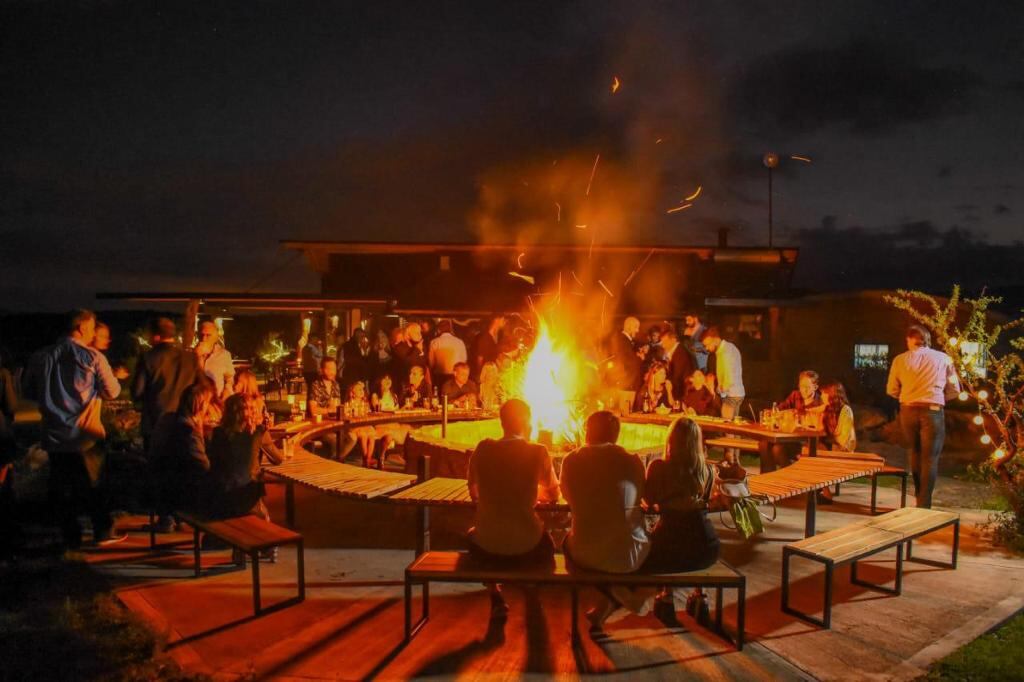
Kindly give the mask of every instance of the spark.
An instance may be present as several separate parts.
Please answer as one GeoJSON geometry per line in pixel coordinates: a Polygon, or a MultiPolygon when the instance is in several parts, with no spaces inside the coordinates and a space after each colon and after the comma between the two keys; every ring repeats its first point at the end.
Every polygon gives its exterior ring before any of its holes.
{"type": "Polygon", "coordinates": [[[592,257],[592,253],[595,239],[595,235],[592,231],[592,235],[589,249],[588,254],[588,260],[593,258],[592,257]]]}
{"type": "Polygon", "coordinates": [[[675,207],[666,211],[669,214],[687,209],[694,205],[691,203],[687,203],[680,206],[675,207]]]}
{"type": "Polygon", "coordinates": [[[517,267],[520,269],[524,268],[523,267],[522,260],[525,256],[527,252],[523,252],[518,255],[517,260],[517,267]]]}
{"type": "Polygon", "coordinates": [[[617,92],[620,87],[621,83],[620,79],[616,76],[613,76],[613,81],[611,91],[613,94],[617,92]]]}
{"type": "Polygon", "coordinates": [[[615,297],[612,293],[604,283],[599,279],[597,281],[601,288],[606,292],[609,297],[615,297]]]}
{"type": "Polygon", "coordinates": [[[581,286],[583,286],[583,284],[577,276],[574,271],[570,271],[570,273],[574,280],[581,286]]]}
{"type": "Polygon", "coordinates": [[[644,266],[652,256],[655,250],[652,248],[645,258],[638,267],[634,269],[630,275],[627,278],[623,284],[623,288],[625,288],[635,276],[644,266]]]}
{"type": "Polygon", "coordinates": [[[661,138],[657,138],[655,142],[655,144],[658,144],[662,143],[663,139],[661,138]]]}
{"type": "Polygon", "coordinates": [[[808,157],[797,155],[793,155],[792,154],[791,159],[804,162],[809,164],[813,161],[808,157]]]}
{"type": "Polygon", "coordinates": [[[604,327],[605,319],[605,305],[608,297],[602,298],[602,304],[600,318],[600,323],[602,328],[604,327]]]}
{"type": "Polygon", "coordinates": [[[511,271],[507,274],[515,278],[521,279],[532,285],[535,284],[535,280],[532,276],[526,275],[520,273],[511,271]]]}
{"type": "Polygon", "coordinates": [[[586,191],[585,196],[589,196],[593,180],[596,173],[596,169],[600,158],[600,154],[597,154],[592,168],[592,172],[587,187],[586,191]]]}
{"type": "Polygon", "coordinates": [[[579,229],[585,229],[587,228],[587,224],[578,224],[575,226],[579,229]]]}
{"type": "Polygon", "coordinates": [[[557,210],[557,222],[560,222],[561,216],[561,208],[560,203],[556,202],[555,201],[555,205],[557,210]]]}
{"type": "Polygon", "coordinates": [[[560,302],[562,283],[562,272],[559,272],[558,279],[558,287],[557,292],[556,301],[560,302]]]}
{"type": "Polygon", "coordinates": [[[685,197],[684,201],[691,202],[697,198],[701,194],[702,190],[702,185],[699,185],[697,189],[689,196],[685,197]]]}

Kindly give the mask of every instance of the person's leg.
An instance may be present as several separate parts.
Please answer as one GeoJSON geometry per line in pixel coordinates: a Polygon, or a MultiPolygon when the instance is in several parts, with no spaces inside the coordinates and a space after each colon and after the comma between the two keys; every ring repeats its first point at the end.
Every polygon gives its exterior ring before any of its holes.
{"type": "Polygon", "coordinates": [[[83,491],[85,495],[93,528],[93,541],[97,542],[109,539],[114,525],[109,503],[110,497],[104,473],[105,461],[105,453],[96,446],[82,453],[83,462],[88,475],[88,488],[83,491]]]}
{"type": "Polygon", "coordinates": [[[920,466],[920,430],[918,425],[917,412],[915,408],[907,406],[901,406],[898,417],[900,426],[907,448],[907,458],[906,467],[910,472],[914,483],[915,497],[919,499],[921,487],[920,466]]]}
{"type": "Polygon", "coordinates": [[[60,528],[65,546],[76,550],[81,544],[81,530],[77,518],[76,489],[76,468],[81,466],[78,453],[50,452],[49,457],[50,470],[48,484],[48,499],[53,519],[60,528]]]}
{"type": "Polygon", "coordinates": [[[939,461],[944,441],[945,429],[943,410],[927,410],[920,416],[920,463],[918,469],[921,480],[920,491],[917,497],[917,507],[930,508],[932,503],[932,496],[937,478],[939,461]]]}
{"type": "MultiPolygon", "coordinates": [[[[727,397],[722,400],[721,415],[723,419],[730,420],[734,419],[739,413],[744,398],[727,397]]],[[[734,463],[738,463],[739,459],[737,450],[733,448],[727,448],[724,452],[724,457],[727,462],[734,463]]]]}

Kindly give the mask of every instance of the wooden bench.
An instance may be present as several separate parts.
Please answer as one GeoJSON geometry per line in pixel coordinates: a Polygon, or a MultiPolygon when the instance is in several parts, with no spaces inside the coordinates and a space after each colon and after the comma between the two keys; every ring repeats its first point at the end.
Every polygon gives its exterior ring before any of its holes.
{"type": "MultiPolygon", "coordinates": [[[[263,610],[261,602],[259,572],[260,564],[259,551],[284,545],[295,544],[297,553],[297,573],[298,593],[297,597],[277,605],[275,608],[303,601],[305,597],[305,586],[303,537],[298,533],[274,524],[256,516],[250,515],[221,520],[207,520],[192,514],[179,512],[175,514],[193,528],[194,555],[194,575],[198,578],[201,574],[201,556],[200,531],[218,538],[232,547],[249,556],[252,567],[252,582],[254,613],[259,616],[263,610]]],[[[239,568],[244,570],[244,558],[239,568]]]]}
{"type": "MultiPolygon", "coordinates": [[[[870,507],[872,516],[877,514],[877,497],[878,477],[883,476],[899,477],[901,493],[900,508],[906,507],[908,480],[909,473],[903,468],[886,465],[883,456],[873,453],[847,452],[841,451],[819,450],[816,456],[828,459],[836,459],[854,461],[872,462],[881,464],[882,468],[871,475],[871,488],[870,507]]],[[[836,494],[839,495],[839,484],[836,488],[836,494]]]]}
{"type": "Polygon", "coordinates": [[[725,635],[722,627],[722,589],[736,589],[738,594],[735,645],[738,650],[742,650],[744,643],[746,578],[727,563],[720,561],[706,570],[669,574],[611,574],[587,571],[567,566],[564,555],[556,554],[551,568],[521,569],[498,569],[480,565],[466,552],[444,551],[431,551],[420,555],[405,571],[405,642],[409,641],[426,623],[429,617],[429,582],[469,583],[541,584],[564,585],[571,587],[571,641],[574,649],[579,650],[581,643],[578,623],[579,587],[612,585],[657,587],[661,586],[714,588],[716,592],[715,625],[719,633],[725,635]],[[412,618],[412,593],[414,584],[422,585],[422,611],[420,619],[414,624],[412,618]]]}
{"type": "Polygon", "coordinates": [[[902,593],[903,545],[907,547],[907,561],[912,559],[912,540],[949,526],[954,526],[951,564],[936,564],[955,569],[957,564],[960,518],[957,513],[911,507],[897,510],[793,543],[783,547],[782,590],[781,602],[783,611],[826,629],[830,628],[831,619],[833,574],[836,567],[851,563],[851,583],[897,595],[902,593]],[[823,619],[818,619],[792,608],[789,604],[789,561],[793,555],[824,563],[825,569],[825,581],[823,619]],[[895,585],[892,589],[860,580],[857,575],[857,562],[870,556],[893,547],[897,548],[895,585]]]}
{"type": "Polygon", "coordinates": [[[705,440],[706,447],[717,447],[725,449],[734,449],[742,451],[756,453],[760,452],[760,446],[757,441],[749,439],[731,436],[724,436],[705,440]]]}

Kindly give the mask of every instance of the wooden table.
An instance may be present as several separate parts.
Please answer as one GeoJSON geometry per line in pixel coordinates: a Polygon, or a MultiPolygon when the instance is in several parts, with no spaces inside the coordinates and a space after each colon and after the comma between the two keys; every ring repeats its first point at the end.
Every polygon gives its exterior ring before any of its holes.
{"type": "Polygon", "coordinates": [[[819,491],[836,484],[869,475],[881,469],[883,465],[878,462],[859,460],[843,460],[821,457],[802,457],[794,463],[781,469],[763,474],[752,475],[747,479],[751,493],[773,503],[803,494],[806,498],[805,525],[805,537],[815,536],[816,514],[816,496],[819,491]]]}
{"type": "MultiPolygon", "coordinates": [[[[822,434],[817,430],[798,428],[791,432],[772,429],[753,422],[742,421],[738,422],[714,417],[697,417],[692,418],[700,427],[703,433],[711,432],[743,437],[757,442],[763,470],[767,469],[769,463],[774,467],[774,460],[771,454],[772,445],[788,443],[807,443],[807,452],[813,457],[817,454],[818,439],[822,434]]],[[[659,424],[668,425],[681,415],[678,414],[660,415],[656,414],[632,414],[623,418],[626,422],[659,424]]]]}
{"type": "Polygon", "coordinates": [[[411,475],[384,471],[345,464],[314,455],[299,447],[294,456],[278,465],[264,466],[264,472],[285,481],[286,522],[289,527],[294,527],[294,484],[302,485],[327,494],[345,498],[367,500],[379,497],[414,484],[417,478],[411,475]]]}

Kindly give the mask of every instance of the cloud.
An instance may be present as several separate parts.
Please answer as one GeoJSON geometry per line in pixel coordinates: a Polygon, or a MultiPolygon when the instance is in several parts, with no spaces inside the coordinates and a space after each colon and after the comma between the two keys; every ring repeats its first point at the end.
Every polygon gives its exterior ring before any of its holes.
{"type": "Polygon", "coordinates": [[[970,96],[981,83],[981,78],[968,70],[924,66],[909,50],[894,43],[855,41],[836,47],[792,48],[759,58],[744,69],[735,82],[731,94],[732,105],[741,124],[764,132],[809,133],[831,124],[847,125],[853,132],[872,133],[886,131],[904,124],[938,118],[967,109],[970,96]]]}

